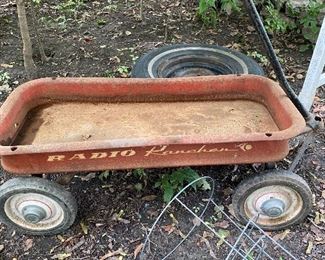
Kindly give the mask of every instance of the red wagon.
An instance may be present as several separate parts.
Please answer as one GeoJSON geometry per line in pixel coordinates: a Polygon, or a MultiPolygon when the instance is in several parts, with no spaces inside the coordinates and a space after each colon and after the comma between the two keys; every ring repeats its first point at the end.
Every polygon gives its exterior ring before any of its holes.
{"type": "MultiPolygon", "coordinates": [[[[24,175],[97,170],[202,165],[239,164],[261,162],[272,162],[283,159],[288,154],[288,140],[306,131],[306,122],[278,84],[264,77],[250,75],[230,76],[168,79],[117,79],[95,78],[50,78],[34,80],[20,86],[12,93],[3,105],[0,112],[1,164],[4,169],[16,175],[24,175]]],[[[0,213],[1,221],[26,233],[35,234],[51,234],[60,232],[70,226],[75,219],[77,208],[75,200],[70,193],[57,184],[41,178],[30,177],[11,179],[0,187],[0,213]]],[[[233,204],[237,217],[244,221],[259,212],[263,213],[258,222],[264,229],[279,229],[301,221],[309,212],[311,205],[311,192],[306,182],[295,174],[282,171],[258,176],[241,184],[234,196],[233,204]]]]}

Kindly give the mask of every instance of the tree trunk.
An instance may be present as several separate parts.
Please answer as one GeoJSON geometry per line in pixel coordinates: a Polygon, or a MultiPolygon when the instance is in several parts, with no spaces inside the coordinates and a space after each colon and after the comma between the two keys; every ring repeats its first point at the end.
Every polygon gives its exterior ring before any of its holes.
{"type": "Polygon", "coordinates": [[[34,62],[32,57],[33,53],[32,47],[27,20],[24,0],[16,0],[17,7],[18,19],[20,29],[23,45],[23,51],[24,65],[27,76],[30,80],[36,76],[36,66],[34,62]]]}
{"type": "Polygon", "coordinates": [[[43,63],[49,60],[45,53],[44,48],[42,41],[43,39],[40,34],[38,30],[38,25],[37,18],[34,6],[34,5],[31,1],[30,6],[32,26],[33,31],[34,30],[36,38],[36,40],[40,54],[42,62],[43,63]]]}

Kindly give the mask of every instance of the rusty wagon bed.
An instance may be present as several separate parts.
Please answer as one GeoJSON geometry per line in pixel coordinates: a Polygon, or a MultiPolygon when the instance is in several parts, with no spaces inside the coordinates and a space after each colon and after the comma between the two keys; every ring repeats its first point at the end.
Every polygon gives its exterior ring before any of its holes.
{"type": "Polygon", "coordinates": [[[1,108],[0,117],[0,131],[1,143],[0,152],[2,165],[6,170],[19,174],[135,168],[217,164],[245,163],[275,161],[284,158],[288,151],[288,139],[301,133],[305,125],[305,121],[278,85],[269,79],[253,75],[239,76],[226,76],[171,79],[152,79],[52,78],[35,80],[24,84],[16,89],[1,108]]]}

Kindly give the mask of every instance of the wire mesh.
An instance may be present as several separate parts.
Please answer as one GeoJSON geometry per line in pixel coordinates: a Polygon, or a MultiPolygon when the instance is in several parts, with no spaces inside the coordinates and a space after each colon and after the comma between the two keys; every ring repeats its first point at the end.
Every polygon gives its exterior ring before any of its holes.
{"type": "Polygon", "coordinates": [[[149,230],[142,249],[139,259],[143,260],[150,259],[175,259],[176,255],[178,259],[197,259],[197,248],[205,248],[210,259],[220,259],[233,260],[242,259],[249,260],[272,259],[298,259],[260,228],[256,223],[259,217],[259,215],[249,220],[245,226],[240,226],[232,216],[226,212],[223,206],[217,204],[213,199],[215,191],[215,181],[210,177],[206,176],[197,179],[186,186],[166,205],[149,230]],[[198,191],[195,193],[187,193],[194,183],[203,181],[208,181],[211,187],[210,191],[198,191]],[[182,250],[183,246],[187,250],[182,250]]]}

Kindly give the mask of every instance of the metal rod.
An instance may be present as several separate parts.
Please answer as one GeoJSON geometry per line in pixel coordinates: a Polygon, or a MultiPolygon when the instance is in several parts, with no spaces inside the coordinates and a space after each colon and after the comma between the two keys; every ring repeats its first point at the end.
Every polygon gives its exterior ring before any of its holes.
{"type": "MultiPolygon", "coordinates": [[[[228,245],[228,246],[232,248],[232,250],[231,252],[235,251],[236,253],[242,257],[244,257],[245,251],[243,255],[241,252],[240,252],[229,243],[226,239],[222,237],[212,228],[208,225],[200,218],[189,208],[181,201],[177,198],[176,197],[176,201],[180,203],[185,209],[195,217],[207,228],[215,235],[220,239],[223,239],[223,242],[228,245]]],[[[242,233],[241,236],[243,235],[242,233]]]]}
{"type": "Polygon", "coordinates": [[[318,37],[314,50],[312,57],[305,79],[301,92],[299,94],[299,99],[306,108],[306,109],[310,109],[313,103],[317,88],[321,86],[321,85],[325,85],[325,74],[323,71],[325,64],[325,18],[324,16],[320,31],[318,37]]]}
{"type": "Polygon", "coordinates": [[[280,85],[290,99],[305,119],[306,121],[310,121],[311,115],[307,109],[303,105],[300,101],[295,93],[289,84],[286,78],[282,67],[275,53],[271,42],[266,31],[261,18],[257,10],[253,0],[244,0],[247,10],[258,34],[262,41],[275,73],[277,78],[279,81],[280,85]]]}
{"type": "MultiPolygon", "coordinates": [[[[303,139],[303,143],[301,147],[299,148],[297,153],[294,159],[289,168],[289,172],[290,171],[294,172],[297,166],[304,155],[305,152],[309,146],[309,145],[312,141],[313,137],[313,132],[309,132],[303,139]]],[[[299,137],[298,137],[296,138],[301,138],[299,137]]]]}

